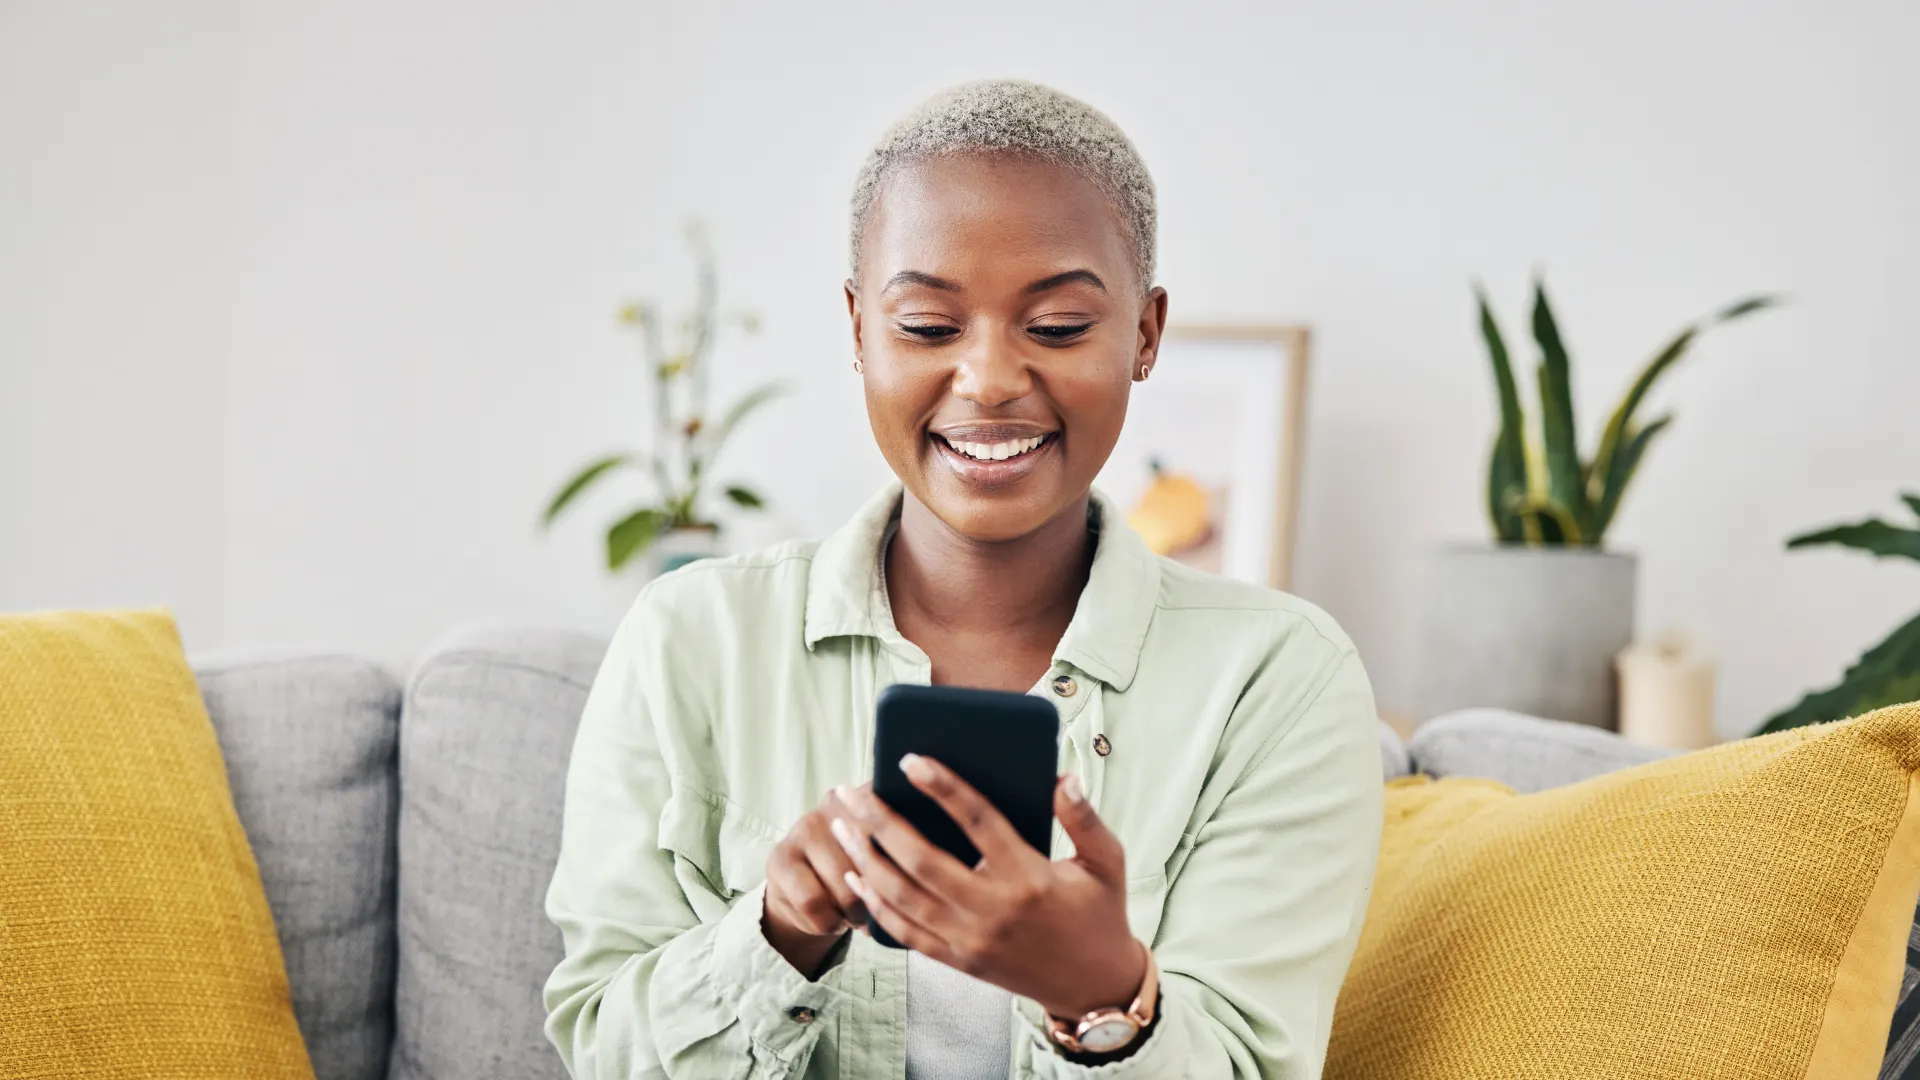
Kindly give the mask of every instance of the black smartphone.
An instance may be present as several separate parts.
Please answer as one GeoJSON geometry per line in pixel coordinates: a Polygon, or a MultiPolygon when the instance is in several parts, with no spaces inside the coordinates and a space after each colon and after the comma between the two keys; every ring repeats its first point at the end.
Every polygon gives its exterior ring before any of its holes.
{"type": "MultiPolygon", "coordinates": [[[[908,752],[937,760],[970,784],[998,809],[1024,840],[1041,853],[1050,852],[1059,734],[1059,716],[1052,702],[1031,695],[948,686],[897,684],[882,690],[876,708],[873,791],[931,842],[971,867],[981,856],[962,829],[935,802],[912,785],[898,765],[908,752]]],[[[888,947],[902,948],[874,922],[870,927],[873,939],[888,947]]]]}

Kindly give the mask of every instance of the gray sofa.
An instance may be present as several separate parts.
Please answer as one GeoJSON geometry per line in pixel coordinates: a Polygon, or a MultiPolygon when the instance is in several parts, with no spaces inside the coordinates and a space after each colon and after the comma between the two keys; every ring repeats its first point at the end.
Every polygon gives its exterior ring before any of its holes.
{"type": "MultiPolygon", "coordinates": [[[[195,668],[227,762],[237,810],[252,843],[283,945],[296,1012],[320,1080],[559,1080],[565,1073],[542,1033],[541,985],[561,954],[559,936],[542,915],[542,897],[557,853],[564,774],[574,729],[605,643],[579,634],[478,626],[455,631],[430,651],[403,684],[377,665],[336,653],[248,652],[195,657],[195,668]]],[[[1488,711],[1442,717],[1423,726],[1408,746],[1381,726],[1382,772],[1494,777],[1524,791],[1562,784],[1660,755],[1589,728],[1488,711]]]]}

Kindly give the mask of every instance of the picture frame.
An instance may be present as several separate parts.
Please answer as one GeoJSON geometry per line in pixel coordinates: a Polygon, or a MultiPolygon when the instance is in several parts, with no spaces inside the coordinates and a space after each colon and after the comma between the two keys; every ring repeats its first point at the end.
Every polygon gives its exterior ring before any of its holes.
{"type": "Polygon", "coordinates": [[[1131,524],[1156,551],[1195,567],[1275,589],[1287,590],[1292,582],[1302,460],[1311,332],[1301,324],[1170,324],[1148,380],[1132,387],[1127,419],[1114,451],[1094,483],[1123,509],[1131,524]]]}

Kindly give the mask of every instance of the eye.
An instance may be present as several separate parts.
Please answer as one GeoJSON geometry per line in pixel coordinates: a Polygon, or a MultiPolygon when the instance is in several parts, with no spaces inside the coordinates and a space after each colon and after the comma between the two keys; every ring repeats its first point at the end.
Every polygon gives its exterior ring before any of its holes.
{"type": "Polygon", "coordinates": [[[1030,327],[1028,332],[1035,336],[1051,342],[1065,342],[1077,337],[1091,328],[1092,323],[1083,323],[1079,324],[1044,324],[1030,327]]]}
{"type": "Polygon", "coordinates": [[[899,331],[912,337],[931,343],[944,342],[960,332],[955,327],[939,324],[914,324],[903,323],[896,324],[899,331]]]}

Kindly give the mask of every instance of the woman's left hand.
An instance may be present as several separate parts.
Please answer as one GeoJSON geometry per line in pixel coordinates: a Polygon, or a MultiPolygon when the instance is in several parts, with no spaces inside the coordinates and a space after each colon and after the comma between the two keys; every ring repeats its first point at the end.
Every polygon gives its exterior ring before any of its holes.
{"type": "Polygon", "coordinates": [[[1055,786],[1055,813],[1076,848],[1074,858],[1055,862],[1026,843],[993,805],[943,764],[911,754],[901,762],[905,775],[958,823],[983,857],[972,869],[928,841],[866,787],[837,792],[855,819],[836,819],[830,827],[856,867],[846,880],[874,918],[895,940],[963,972],[1035,1001],[1056,1017],[1075,1018],[1104,1007],[1127,1008],[1145,979],[1146,953],[1133,939],[1126,917],[1124,850],[1085,798],[1077,777],[1062,777],[1055,786]]]}

